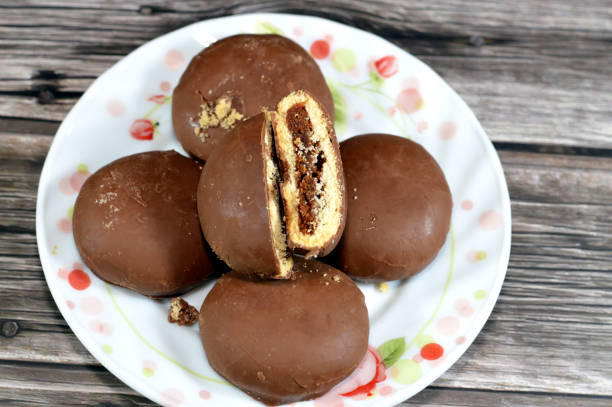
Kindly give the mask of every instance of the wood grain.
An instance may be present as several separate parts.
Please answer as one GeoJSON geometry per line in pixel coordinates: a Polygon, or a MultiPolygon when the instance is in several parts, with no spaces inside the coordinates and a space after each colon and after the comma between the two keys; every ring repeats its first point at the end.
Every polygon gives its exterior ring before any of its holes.
{"type": "Polygon", "coordinates": [[[568,1],[535,3],[527,0],[505,4],[453,1],[435,5],[424,0],[401,4],[390,1],[347,1],[292,3],[224,0],[207,2],[205,7],[200,1],[174,2],[151,1],[145,6],[133,1],[105,2],[30,2],[5,3],[0,14],[0,58],[5,59],[0,86],[0,115],[60,121],[95,78],[126,54],[148,40],[193,22],[221,15],[257,11],[298,12],[326,17],[381,35],[422,59],[442,75],[472,107],[493,140],[607,148],[612,148],[612,125],[609,119],[612,102],[612,53],[612,1],[589,1],[579,7],[568,1]],[[24,4],[36,8],[27,21],[21,21],[24,4]]]}
{"type": "MultiPolygon", "coordinates": [[[[39,364],[4,363],[1,367],[6,369],[7,374],[0,377],[0,401],[3,406],[44,405],[102,405],[93,403],[98,400],[106,400],[104,405],[151,406],[156,405],[125,386],[111,374],[102,368],[96,367],[81,367],[39,364]]],[[[418,406],[429,405],[441,407],[475,407],[536,405],[542,407],[555,407],[561,405],[565,407],[578,407],[587,406],[602,407],[610,405],[610,398],[540,393],[505,392],[474,390],[454,389],[437,386],[431,386],[402,404],[402,406],[418,406]]]]}
{"type": "MultiPolygon", "coordinates": [[[[607,204],[612,193],[612,161],[601,157],[570,157],[559,155],[505,151],[500,154],[512,196],[513,226],[513,245],[510,266],[498,304],[485,328],[463,358],[436,382],[436,386],[458,389],[533,392],[583,395],[612,396],[612,383],[607,355],[612,354],[612,334],[608,327],[612,325],[612,281],[607,273],[612,263],[612,205],[607,204]]],[[[0,133],[0,139],[7,141],[8,151],[0,165],[0,209],[0,227],[4,232],[0,241],[0,317],[19,322],[20,333],[11,339],[1,338],[0,361],[33,362],[96,366],[97,362],[82,346],[59,315],[42,277],[35,246],[34,225],[35,188],[42,158],[50,138],[43,136],[0,133]],[[9,193],[15,189],[8,181],[16,178],[21,173],[21,193],[12,200],[9,193]],[[28,150],[21,150],[19,158],[7,158],[23,144],[33,146],[28,150]]]]}
{"type": "Polygon", "coordinates": [[[44,281],[36,246],[35,229],[36,192],[42,164],[61,120],[96,77],[142,43],[193,22],[218,16],[259,11],[288,12],[326,17],[380,35],[422,59],[445,78],[474,110],[499,150],[512,201],[513,237],[510,264],[499,300],[483,331],[461,359],[431,386],[401,405],[454,406],[530,405],[545,406],[612,406],[612,192],[612,0],[587,0],[578,4],[569,0],[496,2],[471,0],[417,1],[249,1],[227,0],[149,1],[5,0],[0,3],[0,324],[9,323],[18,331],[3,330],[0,339],[0,404],[10,406],[37,405],[156,405],[130,389],[102,367],[79,342],[60,315],[44,281]]]}

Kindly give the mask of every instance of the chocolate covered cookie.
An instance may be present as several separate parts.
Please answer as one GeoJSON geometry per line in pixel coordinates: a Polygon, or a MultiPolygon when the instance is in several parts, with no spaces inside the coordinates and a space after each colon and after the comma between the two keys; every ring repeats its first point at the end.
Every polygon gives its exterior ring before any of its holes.
{"type": "Polygon", "coordinates": [[[199,226],[196,203],[196,191],[201,169],[198,163],[173,151],[154,151],[123,157],[101,168],[88,178],[81,189],[75,204],[73,218],[73,230],[76,245],[83,260],[96,275],[107,282],[128,288],[148,296],[169,296],[188,289],[210,276],[213,270],[199,226]]]}
{"type": "Polygon", "coordinates": [[[343,230],[346,214],[344,179],[337,141],[329,117],[322,106],[304,91],[296,91],[283,98],[277,111],[262,113],[239,123],[212,153],[203,170],[198,190],[198,210],[203,232],[213,251],[235,271],[245,274],[256,274],[263,278],[289,278],[292,266],[291,251],[311,257],[328,253],[335,247],[343,230]]]}
{"type": "Polygon", "coordinates": [[[173,94],[172,113],[175,132],[183,147],[193,155],[203,160],[207,160],[210,154],[232,127],[238,122],[261,112],[263,108],[273,110],[282,97],[295,90],[304,89],[316,96],[323,104],[333,120],[334,109],[333,100],[319,67],[310,55],[296,43],[287,38],[276,35],[258,35],[244,34],[224,38],[210,45],[193,58],[183,74],[173,94]]]}
{"type": "Polygon", "coordinates": [[[279,178],[278,170],[274,157],[274,145],[271,126],[264,113],[239,123],[211,155],[205,166],[199,183],[197,204],[202,230],[206,239],[215,253],[232,269],[245,274],[254,274],[264,278],[288,278],[291,272],[293,261],[287,247],[277,185],[279,178]]]}
{"type": "Polygon", "coordinates": [[[290,403],[314,398],[324,394],[351,373],[364,357],[368,347],[369,322],[363,294],[347,275],[318,261],[296,258],[292,280],[265,281],[231,272],[221,277],[207,296],[201,308],[199,322],[201,339],[210,365],[221,375],[233,384],[253,397],[268,404],[290,403]]]}
{"type": "Polygon", "coordinates": [[[333,124],[323,105],[317,102],[314,97],[305,91],[299,90],[288,95],[279,102],[276,112],[271,115],[273,126],[275,144],[280,170],[280,193],[283,203],[288,247],[295,252],[304,254],[307,258],[326,255],[336,246],[343,231],[346,218],[345,186],[340,155],[333,124]]]}
{"type": "Polygon", "coordinates": [[[364,280],[374,281],[395,280],[409,277],[421,271],[433,260],[444,243],[449,229],[452,207],[452,197],[443,173],[433,157],[420,145],[404,138],[383,134],[369,134],[350,138],[340,144],[346,183],[348,208],[346,226],[340,242],[330,258],[333,264],[351,276],[364,280]]]}

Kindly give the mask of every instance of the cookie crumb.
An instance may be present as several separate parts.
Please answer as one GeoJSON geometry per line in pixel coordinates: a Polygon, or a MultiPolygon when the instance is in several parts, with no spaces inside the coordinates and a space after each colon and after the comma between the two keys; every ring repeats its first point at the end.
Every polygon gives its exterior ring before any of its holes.
{"type": "Polygon", "coordinates": [[[204,101],[201,105],[201,112],[198,121],[198,126],[193,130],[203,143],[208,136],[205,130],[212,127],[221,127],[227,130],[232,128],[236,123],[244,118],[244,116],[231,106],[231,100],[227,97],[222,97],[213,102],[204,101]]]}
{"type": "Polygon", "coordinates": [[[385,291],[386,293],[389,289],[389,285],[386,282],[382,282],[377,284],[377,290],[384,293],[385,291]]]}
{"type": "Polygon", "coordinates": [[[170,300],[170,305],[168,315],[168,322],[172,323],[177,322],[179,326],[185,325],[190,326],[194,324],[199,318],[199,313],[195,307],[189,304],[184,300],[180,297],[175,297],[170,300]]]}
{"type": "Polygon", "coordinates": [[[258,380],[262,381],[262,382],[266,380],[264,373],[262,371],[258,371],[257,374],[257,376],[258,380]]]}

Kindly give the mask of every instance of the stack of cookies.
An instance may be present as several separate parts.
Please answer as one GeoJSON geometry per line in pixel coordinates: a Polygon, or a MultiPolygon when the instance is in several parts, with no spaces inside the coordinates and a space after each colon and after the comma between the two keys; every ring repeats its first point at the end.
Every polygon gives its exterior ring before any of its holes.
{"type": "MultiPolygon", "coordinates": [[[[444,243],[450,224],[452,200],[444,175],[434,159],[420,145],[395,135],[370,134],[353,137],[339,145],[334,131],[334,102],[320,69],[310,55],[292,40],[275,35],[239,35],[216,41],[193,58],[173,92],[172,119],[177,138],[192,157],[185,157],[173,151],[154,151],[121,158],[100,169],[85,182],[76,202],[73,219],[75,242],[84,261],[95,274],[106,281],[154,298],[178,295],[223,272],[203,302],[199,314],[200,335],[209,364],[223,377],[256,399],[269,404],[288,403],[320,397],[353,372],[368,351],[369,321],[363,294],[352,278],[369,283],[402,279],[420,272],[433,260],[444,243]]],[[[173,300],[170,316],[182,323],[197,319],[197,311],[173,300]]]]}

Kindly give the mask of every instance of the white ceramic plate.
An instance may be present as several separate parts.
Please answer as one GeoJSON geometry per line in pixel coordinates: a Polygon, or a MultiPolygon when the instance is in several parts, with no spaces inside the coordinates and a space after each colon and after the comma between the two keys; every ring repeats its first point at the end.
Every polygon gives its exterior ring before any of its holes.
{"type": "MultiPolygon", "coordinates": [[[[168,301],[154,301],[121,288],[105,284],[81,263],[71,233],[72,206],[82,183],[88,175],[109,162],[125,155],[149,150],[174,149],[184,153],[173,134],[170,111],[171,93],[189,59],[215,39],[238,33],[275,32],[295,40],[314,55],[329,83],[336,102],[336,128],[340,140],[362,133],[383,132],[406,136],[422,144],[438,161],[448,180],[454,199],[451,233],[435,261],[423,272],[412,279],[383,287],[361,284],[370,313],[372,350],[352,378],[320,400],[303,403],[307,406],[392,406],[408,398],[434,381],[461,356],[480,331],[496,302],[507,268],[511,232],[509,196],[500,163],[491,143],[471,111],[447,84],[425,64],[380,37],[321,18],[276,14],[254,14],[228,17],[196,23],[163,36],[138,48],[97,79],[67,116],[58,131],[41,174],[37,206],[37,234],[40,256],[48,286],[63,316],[82,343],[107,369],[140,393],[160,404],[178,406],[251,406],[260,404],[225,382],[208,365],[195,327],[187,328],[166,322],[168,301]],[[377,366],[374,354],[386,361],[385,381],[377,382],[370,391],[350,396],[341,395],[371,381],[377,366]]],[[[185,296],[190,303],[200,306],[213,281],[185,296]]]]}

